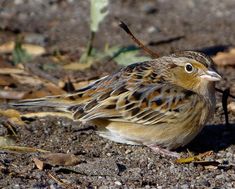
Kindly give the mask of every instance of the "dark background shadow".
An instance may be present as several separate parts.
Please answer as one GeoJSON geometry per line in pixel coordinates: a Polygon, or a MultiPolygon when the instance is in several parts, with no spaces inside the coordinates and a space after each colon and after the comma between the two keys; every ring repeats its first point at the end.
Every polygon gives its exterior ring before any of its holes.
{"type": "Polygon", "coordinates": [[[211,125],[205,126],[205,127],[202,131],[194,140],[184,147],[180,148],[176,151],[186,151],[187,149],[192,152],[201,153],[212,150],[215,152],[219,152],[218,151],[226,148],[233,144],[235,144],[235,123],[228,125],[221,124],[217,125],[211,125]]]}

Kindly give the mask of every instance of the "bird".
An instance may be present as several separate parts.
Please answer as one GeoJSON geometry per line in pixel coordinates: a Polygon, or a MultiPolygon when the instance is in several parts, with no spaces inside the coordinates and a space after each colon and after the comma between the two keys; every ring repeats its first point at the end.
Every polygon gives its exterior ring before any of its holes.
{"type": "Polygon", "coordinates": [[[178,156],[174,150],[187,144],[195,138],[203,128],[207,122],[214,114],[216,101],[215,94],[215,82],[221,80],[222,78],[216,69],[213,60],[209,57],[201,52],[191,51],[180,51],[172,54],[153,59],[147,61],[134,63],[122,68],[110,75],[103,77],[84,87],[76,90],[74,93],[35,99],[28,99],[15,103],[14,106],[19,107],[48,107],[65,112],[72,116],[73,120],[96,126],[98,135],[113,141],[133,145],[141,145],[150,147],[153,151],[172,156],[178,156]]]}

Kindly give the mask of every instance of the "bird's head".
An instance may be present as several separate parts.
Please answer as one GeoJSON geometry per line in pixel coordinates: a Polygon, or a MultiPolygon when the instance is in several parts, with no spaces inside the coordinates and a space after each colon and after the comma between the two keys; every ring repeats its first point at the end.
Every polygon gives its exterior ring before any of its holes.
{"type": "Polygon", "coordinates": [[[166,62],[168,62],[167,67],[165,74],[166,74],[170,82],[171,82],[186,89],[194,91],[199,93],[203,93],[206,91],[202,91],[208,88],[210,86],[214,86],[214,81],[218,81],[222,78],[221,77],[217,72],[214,65],[213,60],[209,57],[202,53],[191,51],[183,51],[178,53],[172,54],[166,62]]]}

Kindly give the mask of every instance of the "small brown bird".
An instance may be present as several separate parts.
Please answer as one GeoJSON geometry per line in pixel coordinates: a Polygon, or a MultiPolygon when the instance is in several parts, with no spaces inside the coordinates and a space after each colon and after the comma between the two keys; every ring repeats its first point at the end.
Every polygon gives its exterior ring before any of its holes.
{"type": "Polygon", "coordinates": [[[191,51],[184,51],[144,62],[132,64],[111,75],[104,77],[85,87],[77,90],[75,93],[58,96],[51,96],[39,99],[25,100],[14,105],[28,107],[33,106],[52,107],[72,114],[73,119],[86,123],[90,123],[96,125],[98,134],[101,136],[117,142],[136,145],[145,145],[150,147],[155,150],[172,155],[176,153],[168,151],[188,144],[202,129],[205,124],[213,114],[215,109],[215,81],[221,80],[221,76],[216,72],[213,61],[203,53],[191,51]]]}

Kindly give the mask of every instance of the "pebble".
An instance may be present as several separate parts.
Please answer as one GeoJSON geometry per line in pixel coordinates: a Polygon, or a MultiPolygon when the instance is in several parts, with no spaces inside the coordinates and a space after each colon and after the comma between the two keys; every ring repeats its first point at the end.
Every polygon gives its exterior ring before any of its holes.
{"type": "Polygon", "coordinates": [[[123,184],[119,181],[115,181],[115,184],[119,186],[121,186],[123,184]]]}
{"type": "Polygon", "coordinates": [[[113,155],[110,153],[105,154],[109,157],[111,157],[113,155]]]}
{"type": "Polygon", "coordinates": [[[217,179],[223,179],[224,177],[224,175],[222,174],[220,175],[218,175],[214,178],[217,179]]]}
{"type": "Polygon", "coordinates": [[[156,31],[156,28],[153,26],[149,27],[148,26],[147,31],[148,33],[152,33],[156,31]]]}
{"type": "Polygon", "coordinates": [[[130,154],[132,151],[133,150],[127,149],[125,152],[125,154],[130,154]]]}

